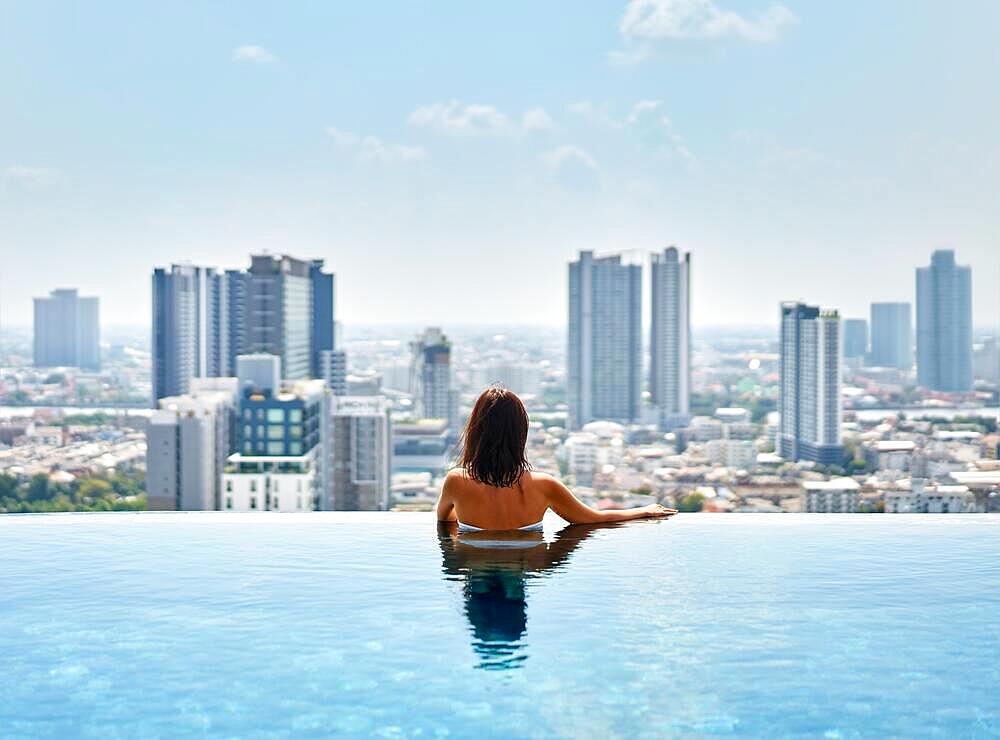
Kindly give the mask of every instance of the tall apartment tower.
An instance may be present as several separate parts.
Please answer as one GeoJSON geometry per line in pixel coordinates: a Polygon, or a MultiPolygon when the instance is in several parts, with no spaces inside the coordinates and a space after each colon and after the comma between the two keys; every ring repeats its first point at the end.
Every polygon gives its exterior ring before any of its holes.
{"type": "Polygon", "coordinates": [[[235,443],[237,380],[233,378],[196,378],[191,381],[193,387],[189,394],[159,399],[159,409],[152,414],[147,429],[147,462],[146,487],[148,507],[152,510],[215,510],[220,508],[221,481],[226,459],[235,443]]]}
{"type": "Polygon", "coordinates": [[[228,270],[223,273],[210,268],[185,265],[153,270],[153,377],[154,399],[187,393],[192,377],[235,376],[237,356],[263,352],[280,356],[287,379],[319,377],[323,352],[333,350],[334,330],[334,275],[322,271],[323,260],[302,261],[289,256],[253,255],[249,270],[228,270]]]}
{"type": "Polygon", "coordinates": [[[348,510],[380,511],[389,509],[392,454],[392,441],[388,401],[384,396],[340,396],[331,398],[330,414],[331,472],[330,500],[324,508],[343,511],[348,510]]]}
{"type": "Polygon", "coordinates": [[[913,364],[913,337],[911,304],[906,302],[881,302],[871,304],[870,314],[871,324],[871,357],[870,364],[874,366],[909,370],[913,364]]]}
{"type": "Polygon", "coordinates": [[[592,420],[632,421],[638,418],[641,389],[642,347],[641,333],[642,269],[640,265],[622,264],[620,255],[595,257],[593,251],[581,251],[578,260],[569,264],[568,347],[567,367],[568,373],[569,426],[575,430],[592,420]]]}
{"type": "Polygon", "coordinates": [[[652,254],[650,358],[650,388],[652,404],[657,410],[659,424],[665,431],[686,425],[690,417],[689,402],[691,379],[690,352],[690,252],[681,256],[676,248],[671,246],[662,253],[652,254]]]}
{"type": "Polygon", "coordinates": [[[938,250],[933,252],[930,266],[916,269],[917,320],[917,384],[929,389],[940,391],[967,391],[972,389],[972,334],[971,267],[956,265],[954,250],[938,250]]]}
{"type": "Polygon", "coordinates": [[[189,392],[192,378],[219,377],[233,374],[229,362],[229,306],[226,277],[212,268],[176,263],[168,269],[156,268],[153,273],[152,286],[153,315],[152,319],[152,378],[154,403],[162,398],[182,395],[189,392]]]}
{"type": "Polygon", "coordinates": [[[76,289],[59,289],[50,292],[49,297],[34,298],[34,366],[39,367],[76,367],[87,370],[100,371],[99,299],[95,297],[80,297],[76,289]]]}
{"type": "Polygon", "coordinates": [[[454,411],[452,406],[451,379],[451,343],[438,327],[429,327],[411,342],[411,391],[413,395],[416,415],[421,418],[436,418],[446,420],[450,425],[453,421],[454,411]]]}
{"type": "Polygon", "coordinates": [[[800,303],[782,303],[781,308],[778,451],[785,460],[809,460],[824,464],[841,464],[843,456],[841,429],[841,356],[840,317],[836,311],[822,311],[818,308],[800,303]]]}
{"type": "Polygon", "coordinates": [[[852,359],[865,357],[868,351],[868,325],[866,319],[843,319],[843,357],[852,359]]]}

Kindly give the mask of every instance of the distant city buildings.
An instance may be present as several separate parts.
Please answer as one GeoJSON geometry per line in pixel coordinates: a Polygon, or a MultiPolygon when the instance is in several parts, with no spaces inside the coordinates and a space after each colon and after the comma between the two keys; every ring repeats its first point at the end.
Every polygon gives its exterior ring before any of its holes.
{"type": "Polygon", "coordinates": [[[279,384],[275,383],[279,366],[277,356],[258,355],[238,358],[239,378],[238,442],[235,453],[229,456],[223,478],[221,509],[228,511],[273,511],[292,512],[311,511],[321,506],[329,479],[329,413],[327,389],[323,380],[287,380],[279,384]]]}
{"type": "Polygon", "coordinates": [[[576,429],[593,420],[635,421],[640,415],[642,352],[641,326],[642,266],[623,264],[620,255],[597,257],[590,251],[581,251],[578,260],[569,264],[569,290],[567,374],[567,392],[569,407],[569,428],[576,429]]]}
{"type": "Polygon", "coordinates": [[[419,418],[445,420],[449,426],[453,426],[455,413],[452,390],[451,343],[438,327],[430,327],[411,342],[411,391],[413,398],[415,416],[419,418]]]}
{"type": "Polygon", "coordinates": [[[196,379],[189,394],[160,399],[159,408],[150,418],[146,436],[147,444],[146,477],[147,506],[151,510],[214,510],[219,508],[221,479],[226,459],[234,443],[237,382],[235,378],[196,379]]]}
{"type": "Polygon", "coordinates": [[[656,410],[660,427],[669,430],[686,425],[690,417],[691,355],[690,320],[690,252],[681,257],[676,247],[669,247],[661,254],[652,254],[650,358],[650,387],[651,401],[656,410]]]}
{"type": "Polygon", "coordinates": [[[34,298],[34,337],[33,358],[35,367],[74,367],[86,370],[99,371],[101,366],[99,315],[99,299],[95,297],[81,297],[76,289],[59,289],[51,291],[49,297],[34,298]]]}
{"type": "Polygon", "coordinates": [[[818,308],[800,303],[784,303],[781,307],[779,400],[780,427],[778,433],[778,453],[787,460],[808,460],[824,464],[841,464],[843,455],[841,440],[841,369],[840,318],[836,311],[822,311],[818,308]]]}
{"type": "Polygon", "coordinates": [[[938,250],[933,253],[930,266],[916,269],[917,321],[917,375],[919,385],[931,390],[959,392],[971,390],[973,382],[972,363],[972,329],[971,268],[956,264],[954,250],[938,250]]]}
{"type": "Polygon", "coordinates": [[[190,390],[192,378],[231,376],[234,371],[230,355],[228,283],[226,276],[211,268],[176,263],[168,269],[155,268],[152,281],[152,379],[154,400],[186,394],[190,390]]]}
{"type": "Polygon", "coordinates": [[[332,510],[359,510],[372,511],[387,510],[389,506],[393,444],[388,404],[384,396],[335,396],[330,406],[331,482],[329,500],[324,508],[332,510]]]}
{"type": "Polygon", "coordinates": [[[843,358],[848,359],[864,359],[868,351],[868,322],[864,319],[843,319],[843,358]]]}
{"type": "Polygon", "coordinates": [[[871,304],[870,312],[871,326],[871,347],[870,366],[881,367],[909,370],[913,364],[913,336],[911,304],[906,302],[880,302],[871,304]]]}
{"type": "Polygon", "coordinates": [[[252,255],[248,271],[230,270],[222,274],[211,268],[174,264],[169,270],[157,268],[153,276],[153,399],[186,393],[192,377],[230,376],[236,373],[235,358],[243,354],[266,353],[280,357],[286,379],[322,377],[324,352],[334,351],[334,275],[322,272],[323,260],[304,261],[288,256],[252,255]]]}

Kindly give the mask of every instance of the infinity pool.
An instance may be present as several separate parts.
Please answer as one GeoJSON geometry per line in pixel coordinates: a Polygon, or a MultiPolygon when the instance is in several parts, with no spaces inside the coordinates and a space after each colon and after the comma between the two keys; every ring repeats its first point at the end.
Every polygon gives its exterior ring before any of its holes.
{"type": "Polygon", "coordinates": [[[275,737],[337,734],[373,736],[657,737],[674,735],[988,737],[1000,734],[1000,515],[687,515],[608,528],[563,528],[560,520],[547,521],[544,539],[454,536],[423,514],[84,514],[0,516],[0,737],[275,737]]]}

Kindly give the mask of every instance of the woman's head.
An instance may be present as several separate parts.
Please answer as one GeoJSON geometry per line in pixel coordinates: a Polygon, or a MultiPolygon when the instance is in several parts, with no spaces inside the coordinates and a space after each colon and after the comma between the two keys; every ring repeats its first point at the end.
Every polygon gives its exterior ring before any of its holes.
{"type": "Polygon", "coordinates": [[[486,389],[479,397],[472,411],[464,431],[461,464],[471,478],[485,484],[498,487],[509,487],[515,484],[523,473],[530,468],[525,456],[525,448],[528,430],[528,416],[523,404],[516,394],[500,385],[493,385],[486,389]]]}

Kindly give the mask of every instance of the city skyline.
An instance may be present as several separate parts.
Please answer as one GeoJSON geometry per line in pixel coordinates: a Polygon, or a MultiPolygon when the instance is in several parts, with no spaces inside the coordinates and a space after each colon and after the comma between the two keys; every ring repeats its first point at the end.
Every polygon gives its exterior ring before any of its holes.
{"type": "Polygon", "coordinates": [[[562,324],[565,286],[553,277],[578,252],[656,251],[674,243],[699,255],[693,286],[692,325],[777,324],[774,302],[802,298],[864,318],[869,302],[914,302],[910,270],[935,249],[955,249],[973,269],[974,322],[988,327],[997,324],[1000,216],[994,206],[1000,183],[1000,99],[991,94],[997,4],[973,1],[964,11],[891,2],[868,8],[812,2],[617,0],[574,13],[526,4],[489,7],[400,9],[390,24],[373,8],[246,8],[246,13],[191,4],[135,12],[110,4],[80,14],[23,3],[6,11],[9,39],[0,51],[0,83],[17,104],[0,125],[0,235],[6,262],[0,281],[0,326],[29,325],[30,298],[67,285],[101,298],[105,325],[129,324],[149,304],[148,265],[183,261],[223,268],[238,266],[248,251],[316,255],[340,276],[338,308],[346,324],[391,323],[406,315],[419,324],[448,326],[457,315],[469,323],[562,324]],[[397,48],[408,64],[392,64],[379,50],[397,48]]]}

